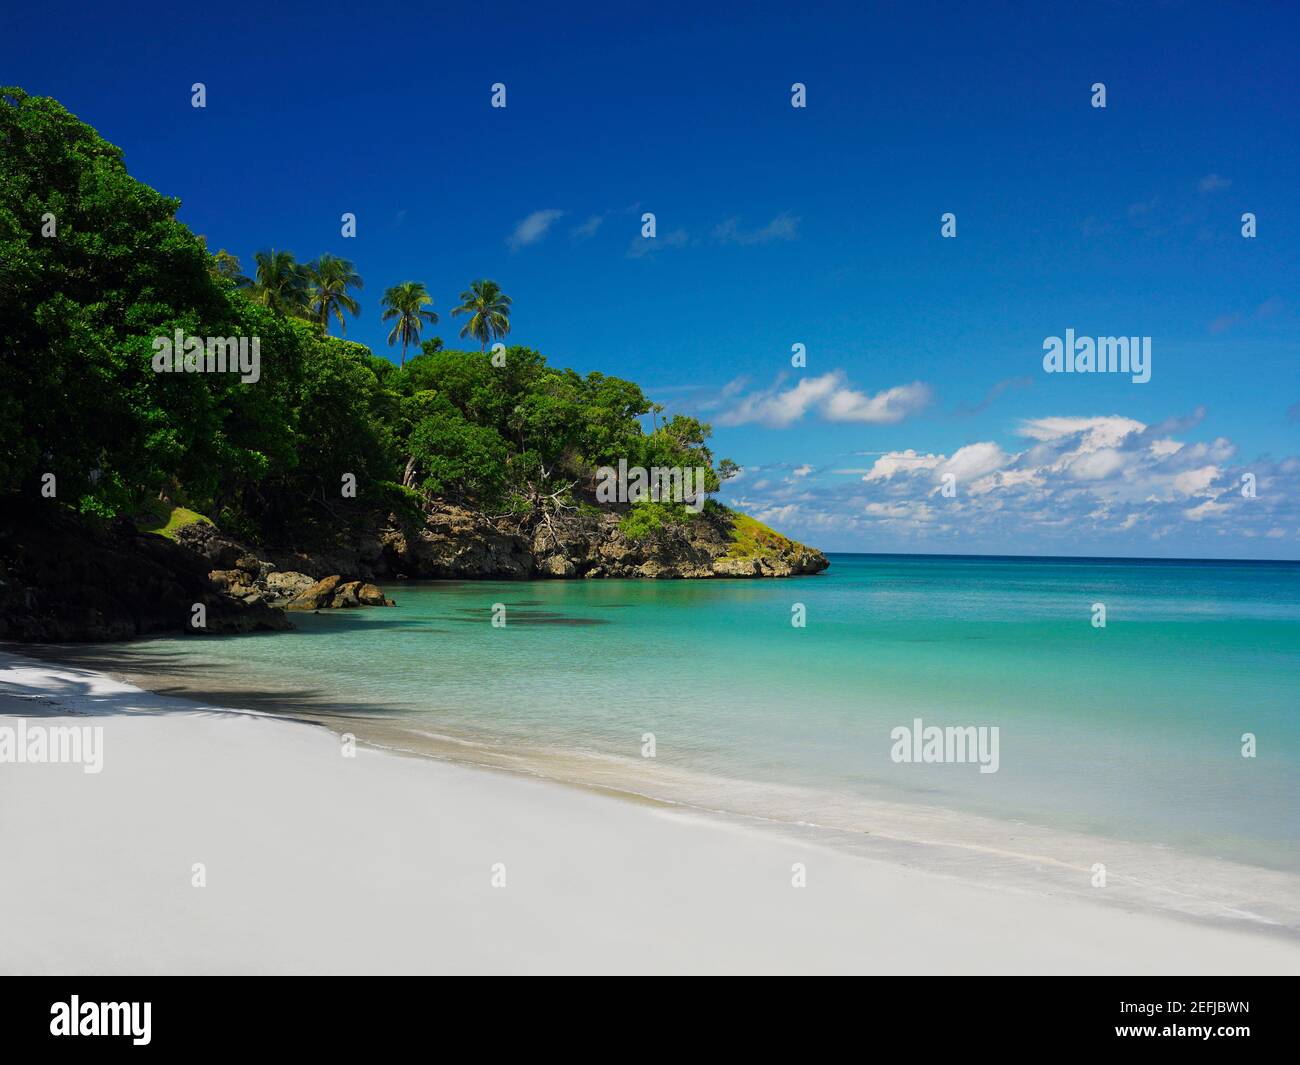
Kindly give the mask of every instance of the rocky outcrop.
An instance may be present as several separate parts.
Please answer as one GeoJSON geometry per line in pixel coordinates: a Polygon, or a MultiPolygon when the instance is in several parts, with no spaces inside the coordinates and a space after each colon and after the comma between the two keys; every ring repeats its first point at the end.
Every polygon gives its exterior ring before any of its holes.
{"type": "Polygon", "coordinates": [[[339,575],[333,575],[310,584],[286,604],[287,610],[314,610],[332,608],[352,608],[364,606],[394,606],[394,602],[386,597],[376,585],[355,580],[344,583],[339,575]]]}
{"type": "Polygon", "coordinates": [[[186,549],[161,536],[140,533],[130,521],[120,520],[108,525],[82,518],[53,504],[18,507],[8,506],[0,525],[0,638],[20,641],[55,642],[119,640],[160,633],[223,634],[292,629],[283,613],[262,603],[242,601],[229,595],[209,578],[206,564],[186,549]]]}
{"type": "MultiPolygon", "coordinates": [[[[245,604],[259,604],[274,608],[311,611],[321,609],[395,605],[376,585],[357,579],[346,580],[338,571],[318,579],[308,573],[279,569],[276,563],[260,557],[264,552],[254,550],[224,535],[212,524],[196,523],[177,530],[177,542],[212,567],[208,575],[213,584],[226,595],[245,604]]],[[[326,552],[314,560],[301,556],[313,571],[336,560],[326,552]]],[[[358,564],[343,558],[345,572],[352,573],[358,564]]]]}
{"type": "Polygon", "coordinates": [[[435,504],[420,522],[379,513],[362,516],[331,545],[308,552],[254,548],[226,536],[210,523],[199,522],[177,529],[174,540],[140,531],[126,518],[105,525],[53,504],[14,506],[10,499],[0,520],[0,639],[50,642],[116,640],[167,632],[220,634],[291,629],[286,612],[393,605],[375,581],[397,579],[702,579],[780,577],[818,573],[830,565],[823,554],[784,537],[742,515],[718,507],[632,540],[622,530],[620,510],[583,507],[552,516],[550,522],[492,521],[462,506],[435,504]]]}
{"type": "Polygon", "coordinates": [[[222,634],[292,629],[285,612],[393,605],[375,581],[397,579],[702,579],[780,577],[818,573],[830,565],[824,555],[721,508],[655,530],[639,540],[624,535],[618,511],[587,507],[552,516],[550,523],[492,522],[470,510],[449,504],[436,504],[421,523],[373,513],[323,549],[305,552],[251,548],[202,521],[177,530],[175,540],[139,532],[129,520],[98,523],[51,504],[30,506],[0,520],[0,639],[56,642],[114,640],[165,632],[222,634]]]}
{"type": "MultiPolygon", "coordinates": [[[[505,572],[475,565],[450,575],[463,577],[608,578],[685,579],[784,577],[819,573],[830,565],[824,554],[768,530],[752,520],[722,509],[693,516],[680,524],[665,525],[642,538],[632,540],[622,530],[619,510],[593,511],[588,509],[563,515],[524,534],[516,534],[511,565],[505,572]],[[738,523],[745,529],[744,537],[738,537],[738,523]]],[[[416,536],[419,546],[438,541],[439,533],[422,530],[416,536]]],[[[424,548],[417,546],[408,556],[418,573],[424,548]]]]}
{"type": "MultiPolygon", "coordinates": [[[[781,577],[819,573],[830,564],[823,554],[773,532],[745,517],[722,510],[702,513],[679,525],[666,526],[638,540],[629,539],[620,528],[621,512],[591,508],[567,512],[533,528],[507,522],[494,523],[465,508],[445,503],[433,506],[421,525],[389,515],[375,515],[323,550],[309,553],[262,551],[279,568],[319,581],[343,572],[365,581],[404,579],[561,579],[590,578],[696,579],[781,577]]],[[[211,544],[220,537],[208,527],[191,526],[180,535],[208,542],[207,553],[215,564],[236,557],[237,547],[214,553],[211,544]]]]}

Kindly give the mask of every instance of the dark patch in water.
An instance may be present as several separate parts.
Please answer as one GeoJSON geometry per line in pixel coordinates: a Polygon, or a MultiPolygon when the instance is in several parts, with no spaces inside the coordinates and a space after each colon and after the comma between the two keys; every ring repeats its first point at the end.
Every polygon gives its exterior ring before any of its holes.
{"type": "Polygon", "coordinates": [[[581,626],[593,626],[611,623],[604,619],[569,617],[558,615],[522,615],[509,619],[508,624],[543,624],[581,626]]]}
{"type": "MultiPolygon", "coordinates": [[[[576,625],[580,626],[609,624],[609,620],[575,617],[559,613],[538,611],[507,613],[506,625],[545,624],[576,625]]],[[[439,617],[435,620],[454,622],[465,624],[483,624],[490,621],[491,615],[480,610],[462,611],[460,615],[451,615],[439,617]]]]}

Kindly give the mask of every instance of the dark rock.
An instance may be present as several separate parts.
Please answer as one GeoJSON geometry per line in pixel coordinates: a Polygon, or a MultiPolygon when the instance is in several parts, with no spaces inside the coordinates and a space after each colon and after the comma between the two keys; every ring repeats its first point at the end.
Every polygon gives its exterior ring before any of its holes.
{"type": "Polygon", "coordinates": [[[0,526],[0,639],[46,642],[119,640],[168,632],[205,634],[281,630],[293,628],[282,613],[259,604],[249,605],[227,595],[208,576],[208,563],[187,549],[161,536],[138,532],[128,520],[107,524],[81,517],[66,508],[50,502],[35,503],[6,499],[0,526]],[[192,624],[195,605],[203,605],[207,625],[196,629],[192,624]]]}

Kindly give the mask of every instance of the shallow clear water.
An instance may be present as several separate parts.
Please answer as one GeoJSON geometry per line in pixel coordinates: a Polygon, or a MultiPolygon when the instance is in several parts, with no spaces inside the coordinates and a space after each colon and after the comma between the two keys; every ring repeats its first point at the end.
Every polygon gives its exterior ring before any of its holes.
{"type": "Polygon", "coordinates": [[[809,805],[783,810],[783,787],[811,789],[827,801],[884,800],[976,813],[1300,871],[1300,564],[1012,559],[837,555],[826,574],[793,580],[668,582],[584,581],[390,584],[397,608],[295,616],[301,635],[150,641],[120,652],[226,685],[282,693],[286,709],[325,698],[393,715],[412,729],[523,747],[624,758],[630,773],[663,769],[745,783],[730,794],[729,805],[779,819],[808,818],[809,805]],[[903,765],[891,761],[891,730],[919,718],[927,725],[999,727],[999,771],[981,774],[975,764],[903,765]],[[656,737],[654,770],[640,756],[645,732],[656,737]],[[1241,736],[1256,735],[1259,756],[1243,759],[1241,736]],[[1093,627],[1093,603],[1106,604],[1106,628],[1093,627]],[[790,624],[795,603],[806,607],[806,628],[790,624]],[[505,606],[505,626],[490,623],[497,603],[505,606]]]}

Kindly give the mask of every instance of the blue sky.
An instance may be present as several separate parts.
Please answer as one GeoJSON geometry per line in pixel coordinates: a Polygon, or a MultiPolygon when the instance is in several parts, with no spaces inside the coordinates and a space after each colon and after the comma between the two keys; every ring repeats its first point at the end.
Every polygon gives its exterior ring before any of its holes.
{"type": "Polygon", "coordinates": [[[902,5],[515,5],[418,5],[118,6],[91,11],[54,2],[0,16],[0,79],[57,99],[123,149],[132,174],[182,201],[181,220],[249,265],[257,248],[286,248],[307,259],[327,250],[354,260],[367,284],[346,335],[390,355],[377,307],[384,288],[408,278],[425,281],[444,320],[432,331],[452,346],[461,323],[447,314],[470,279],[491,276],[515,299],[513,340],[542,350],[554,363],[630,377],[667,408],[712,420],[717,451],[746,467],[724,498],[826,550],[1300,558],[1300,206],[1300,15],[1283,5],[1128,4],[902,5]],[[1042,343],[1069,328],[1081,336],[1151,336],[1152,379],[1043,372],[1042,343]],[[639,237],[643,211],[656,213],[654,244],[639,237]],[[339,236],[342,212],[357,214],[357,238],[339,236]],[[492,83],[506,83],[507,108],[489,107],[492,83]],[[957,215],[957,238],[940,238],[942,213],[957,215]],[[791,108],[792,83],[807,85],[807,108],[791,108]],[[206,83],[207,108],[190,106],[193,82],[206,83]],[[1242,213],[1257,215],[1258,237],[1241,237],[1242,213]],[[793,343],[807,346],[807,368],[790,367],[793,343]],[[1093,82],[1106,84],[1106,109],[1091,107],[1093,82]],[[1243,474],[1255,477],[1255,498],[1241,494],[1243,474]]]}

